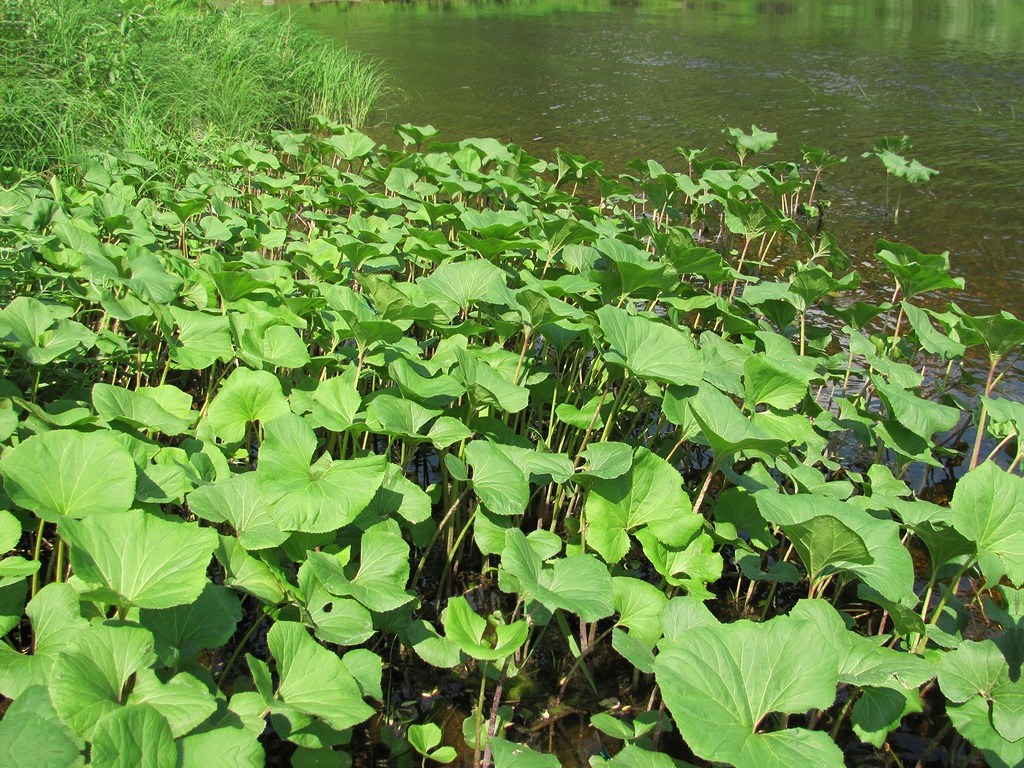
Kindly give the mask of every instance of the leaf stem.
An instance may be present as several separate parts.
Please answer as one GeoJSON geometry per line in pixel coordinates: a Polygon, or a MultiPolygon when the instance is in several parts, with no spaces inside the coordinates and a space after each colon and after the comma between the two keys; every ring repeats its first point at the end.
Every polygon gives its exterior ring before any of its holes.
{"type": "MultiPolygon", "coordinates": [[[[37,530],[33,553],[33,561],[39,563],[40,556],[45,524],[45,520],[40,520],[37,530]]],[[[33,599],[36,595],[39,587],[39,568],[31,575],[31,583],[30,594],[33,599]]]]}

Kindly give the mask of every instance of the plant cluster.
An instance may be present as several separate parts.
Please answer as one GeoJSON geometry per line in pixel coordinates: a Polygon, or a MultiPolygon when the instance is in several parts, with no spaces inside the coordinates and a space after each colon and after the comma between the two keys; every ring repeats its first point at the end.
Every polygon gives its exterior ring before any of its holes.
{"type": "Polygon", "coordinates": [[[926,751],[958,759],[969,742],[994,766],[1024,762],[1020,669],[1024,654],[1024,480],[1020,476],[1024,407],[995,393],[1022,346],[1024,323],[1007,314],[973,316],[936,298],[961,286],[944,255],[879,240],[872,264],[892,278],[890,301],[857,300],[858,275],[833,237],[800,213],[821,182],[814,163],[766,165],[732,160],[683,149],[685,173],[648,160],[615,177],[594,161],[560,152],[551,163],[489,138],[432,144],[433,129],[399,125],[404,150],[390,150],[345,127],[323,123],[318,134],[283,132],[212,155],[177,184],[137,154],[95,156],[72,182],[23,175],[0,191],[6,295],[1,315],[0,692],[11,700],[0,724],[0,762],[28,766],[196,765],[255,766],[292,750],[292,765],[345,765],[352,731],[376,721],[392,751],[444,763],[467,751],[478,766],[557,766],[540,735],[573,696],[606,746],[592,766],[842,766],[850,744],[883,745],[903,720],[928,707],[939,731],[926,751]],[[448,669],[476,688],[459,738],[446,744],[426,702],[448,669]],[[979,366],[970,349],[987,354],[980,397],[962,395],[979,366]],[[937,480],[958,477],[951,500],[927,496],[937,480]],[[438,668],[427,687],[411,668],[438,668]],[[549,691],[527,684],[550,673],[549,691]]]}
{"type": "Polygon", "coordinates": [[[179,161],[195,149],[197,139],[229,142],[274,129],[303,129],[310,114],[321,114],[332,120],[362,124],[371,106],[387,91],[380,67],[274,14],[258,13],[240,4],[131,0],[5,0],[0,14],[0,43],[3,47],[0,98],[4,105],[4,119],[0,124],[0,166],[42,169],[64,165],[76,152],[119,147],[145,152],[152,160],[179,161]]]}

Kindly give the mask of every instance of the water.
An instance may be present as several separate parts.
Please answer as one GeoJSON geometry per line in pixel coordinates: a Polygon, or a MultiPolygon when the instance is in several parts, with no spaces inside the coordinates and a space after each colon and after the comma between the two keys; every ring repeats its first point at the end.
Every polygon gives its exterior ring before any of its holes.
{"type": "Polygon", "coordinates": [[[901,240],[929,252],[949,251],[955,273],[967,279],[967,291],[956,299],[969,312],[988,313],[1006,309],[1024,318],[1024,22],[1024,5],[1016,0],[806,0],[789,2],[646,0],[509,0],[505,2],[458,2],[289,4],[288,12],[350,48],[384,61],[402,92],[374,118],[373,135],[396,146],[401,142],[389,131],[393,123],[433,124],[446,140],[485,135],[520,143],[533,154],[551,159],[555,147],[605,161],[609,170],[623,170],[630,158],[655,158],[674,171],[686,166],[673,149],[679,145],[727,154],[723,128],[757,126],[778,133],[781,140],[766,159],[798,160],[801,141],[850,157],[845,166],[825,172],[833,207],[827,224],[858,264],[872,255],[877,237],[901,240]],[[915,141],[911,155],[941,173],[926,184],[903,191],[898,227],[883,217],[885,173],[877,159],[860,157],[880,136],[905,134],[915,141]]]}

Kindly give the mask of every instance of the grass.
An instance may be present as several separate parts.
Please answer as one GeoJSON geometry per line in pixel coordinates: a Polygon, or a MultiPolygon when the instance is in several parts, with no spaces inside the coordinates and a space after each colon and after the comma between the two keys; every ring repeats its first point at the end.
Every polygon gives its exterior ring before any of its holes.
{"type": "Polygon", "coordinates": [[[178,156],[198,137],[213,135],[229,140],[253,136],[271,129],[305,129],[314,115],[357,126],[365,121],[371,107],[388,89],[381,67],[291,23],[285,16],[255,13],[239,4],[217,9],[186,1],[147,3],[136,0],[8,0],[2,12],[4,71],[0,97],[10,118],[0,135],[0,165],[39,169],[58,167],[79,152],[116,146],[168,159],[178,156]]]}

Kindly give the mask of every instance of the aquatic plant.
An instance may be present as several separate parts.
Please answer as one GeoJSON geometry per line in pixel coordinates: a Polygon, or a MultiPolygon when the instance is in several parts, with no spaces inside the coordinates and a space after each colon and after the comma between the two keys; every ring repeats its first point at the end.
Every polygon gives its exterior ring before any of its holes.
{"type": "Polygon", "coordinates": [[[125,764],[260,766],[270,754],[298,765],[347,760],[353,734],[376,728],[391,754],[498,766],[558,765],[545,738],[567,712],[590,720],[603,745],[592,765],[843,765],[844,750],[868,745],[897,752],[901,722],[927,719],[930,742],[913,757],[945,749],[952,764],[974,745],[991,765],[1020,764],[1018,645],[1024,581],[1024,479],[1020,475],[1022,408],[996,391],[1024,341],[1020,320],[935,308],[961,285],[945,256],[879,240],[875,260],[894,282],[891,301],[852,300],[859,278],[826,233],[809,232],[779,210],[813,187],[817,176],[779,186],[776,170],[689,154],[685,173],[649,161],[613,177],[598,163],[564,153],[551,163],[489,138],[438,144],[431,128],[398,127],[405,150],[386,149],[347,127],[322,121],[316,132],[275,131],[263,142],[189,150],[202,159],[183,174],[131,153],[93,155],[70,180],[11,172],[1,193],[10,299],[0,311],[0,476],[0,692],[11,701],[0,723],[0,758],[53,766],[125,764]],[[455,690],[462,728],[443,728],[440,686],[455,690]],[[948,480],[952,498],[934,498],[928,476],[948,480]],[[983,396],[956,383],[987,374],[983,396]],[[990,355],[983,369],[972,363],[972,348],[990,355]]]}
{"type": "MultiPolygon", "coordinates": [[[[903,135],[898,137],[883,137],[876,142],[872,150],[861,154],[864,158],[875,157],[882,163],[886,171],[885,200],[884,216],[888,217],[890,210],[890,179],[894,177],[903,180],[914,186],[927,181],[939,172],[925,166],[915,159],[908,159],[904,154],[912,150],[913,143],[909,136],[903,135]]],[[[901,187],[894,207],[892,207],[894,225],[898,223],[902,193],[901,187]]]]}

